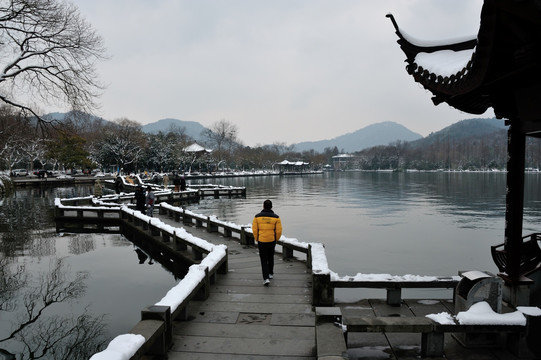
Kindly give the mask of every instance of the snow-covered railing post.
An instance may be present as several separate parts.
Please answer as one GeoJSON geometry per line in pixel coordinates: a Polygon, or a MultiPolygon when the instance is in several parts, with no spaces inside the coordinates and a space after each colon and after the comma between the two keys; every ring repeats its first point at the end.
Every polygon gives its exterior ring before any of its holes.
{"type": "Polygon", "coordinates": [[[225,260],[219,267],[217,271],[220,274],[224,275],[228,273],[228,249],[226,246],[225,251],[225,260]]]}
{"type": "MultiPolygon", "coordinates": [[[[204,271],[205,275],[204,277],[203,284],[199,289],[196,294],[194,298],[197,300],[206,300],[210,295],[210,283],[209,270],[207,266],[204,266],[204,271]]],[[[201,264],[199,268],[203,267],[201,264]]]]}
{"type": "Polygon", "coordinates": [[[163,322],[164,326],[164,330],[162,333],[158,333],[159,338],[151,342],[152,346],[146,351],[151,354],[162,355],[166,355],[172,343],[173,333],[173,326],[171,314],[171,308],[168,306],[153,305],[146,308],[141,311],[141,319],[143,323],[147,320],[157,320],[163,322]]]}
{"type": "Polygon", "coordinates": [[[334,289],[331,283],[331,273],[328,266],[323,244],[317,243],[312,243],[310,247],[312,262],[312,305],[317,306],[334,306],[334,289]]]}

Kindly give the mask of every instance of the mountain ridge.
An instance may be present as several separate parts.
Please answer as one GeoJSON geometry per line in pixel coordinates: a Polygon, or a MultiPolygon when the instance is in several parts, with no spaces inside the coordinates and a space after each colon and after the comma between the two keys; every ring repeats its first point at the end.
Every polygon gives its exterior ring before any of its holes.
{"type": "Polygon", "coordinates": [[[201,134],[206,128],[198,122],[192,121],[182,120],[171,118],[164,118],[152,123],[142,125],[142,132],[154,134],[161,131],[166,132],[173,127],[185,128],[185,134],[191,137],[196,141],[201,141],[201,134]]]}
{"type": "Polygon", "coordinates": [[[402,125],[391,121],[383,121],[385,122],[374,123],[353,132],[349,133],[327,140],[301,142],[294,144],[296,151],[314,150],[319,152],[323,152],[325,148],[332,148],[336,147],[343,152],[353,152],[362,150],[371,147],[381,145],[387,145],[392,142],[400,140],[405,141],[412,141],[423,138],[420,134],[414,132],[402,125]]]}
{"type": "Polygon", "coordinates": [[[503,120],[500,120],[496,118],[472,118],[468,119],[465,119],[452,124],[436,132],[434,132],[423,138],[410,142],[410,145],[414,147],[420,147],[427,146],[436,142],[473,137],[478,137],[498,131],[503,130],[507,128],[503,120]]]}
{"type": "MultiPolygon", "coordinates": [[[[306,141],[292,144],[293,149],[298,152],[313,150],[319,152],[324,152],[326,148],[337,149],[344,152],[354,152],[380,145],[386,145],[399,140],[409,142],[411,146],[420,147],[439,141],[483,135],[506,128],[504,122],[495,118],[472,118],[459,121],[424,137],[395,122],[389,121],[374,123],[352,132],[330,139],[315,141],[306,141]]],[[[197,142],[204,142],[201,133],[208,128],[197,122],[169,118],[165,118],[141,126],[142,132],[153,134],[161,131],[166,132],[175,127],[184,128],[185,133],[197,142]]],[[[62,121],[70,113],[51,113],[46,116],[53,119],[62,121]]],[[[106,121],[101,118],[94,117],[106,121]]]]}

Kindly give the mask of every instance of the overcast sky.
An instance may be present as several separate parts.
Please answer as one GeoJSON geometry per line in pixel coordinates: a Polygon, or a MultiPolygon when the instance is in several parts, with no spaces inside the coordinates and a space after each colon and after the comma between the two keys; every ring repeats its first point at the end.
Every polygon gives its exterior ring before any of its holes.
{"type": "MultiPolygon", "coordinates": [[[[110,59],[98,65],[101,81],[107,85],[97,115],[109,120],[125,117],[143,124],[167,118],[195,121],[207,127],[222,119],[238,125],[240,141],[250,146],[280,142],[291,143],[330,139],[378,122],[395,121],[424,136],[460,120],[476,116],[453,109],[445,104],[434,106],[428,93],[405,72],[405,56],[399,48],[392,24],[385,16],[389,12],[395,16],[400,27],[412,37],[422,40],[453,39],[477,34],[482,0],[476,0],[152,0],[73,0],[83,15],[103,38],[110,59]]],[[[492,110],[481,116],[493,117],[492,110]]]]}

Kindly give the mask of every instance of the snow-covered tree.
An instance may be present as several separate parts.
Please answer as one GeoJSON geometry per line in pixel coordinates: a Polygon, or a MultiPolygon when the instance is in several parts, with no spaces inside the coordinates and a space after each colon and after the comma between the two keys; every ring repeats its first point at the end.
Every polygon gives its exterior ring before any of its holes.
{"type": "Polygon", "coordinates": [[[99,152],[96,157],[102,165],[115,165],[125,170],[136,170],[138,162],[142,161],[145,152],[146,142],[146,138],[141,129],[141,125],[134,121],[124,118],[116,121],[111,125],[105,128],[103,138],[98,143],[97,148],[99,152]]]}

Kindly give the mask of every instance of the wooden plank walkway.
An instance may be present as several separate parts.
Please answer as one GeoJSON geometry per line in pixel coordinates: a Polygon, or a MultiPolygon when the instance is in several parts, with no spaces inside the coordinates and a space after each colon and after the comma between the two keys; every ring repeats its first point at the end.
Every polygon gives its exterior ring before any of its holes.
{"type": "MultiPolygon", "coordinates": [[[[176,312],[174,322],[159,322],[162,330],[167,323],[167,332],[160,332],[163,341],[148,341],[149,346],[157,346],[153,353],[161,353],[172,343],[166,359],[317,359],[317,349],[321,351],[320,358],[377,359],[418,359],[421,353],[421,332],[427,332],[425,327],[385,328],[386,334],[369,332],[381,330],[381,320],[387,325],[396,323],[395,317],[423,317],[428,314],[454,313],[454,304],[449,300],[420,300],[402,299],[399,306],[392,306],[383,299],[373,299],[345,304],[337,303],[345,323],[349,323],[347,350],[343,341],[341,328],[334,325],[329,317],[339,314],[337,309],[317,308],[320,316],[316,330],[316,318],[312,304],[312,281],[317,278],[306,266],[305,262],[293,258],[283,259],[278,253],[275,260],[275,276],[270,287],[263,287],[257,246],[240,245],[239,239],[228,237],[232,233],[224,226],[225,237],[208,224],[202,225],[210,219],[196,221],[197,227],[190,219],[190,223],[182,226],[196,237],[215,244],[225,244],[228,248],[228,273],[220,274],[225,268],[212,267],[212,279],[217,280],[212,284],[205,283],[205,300],[191,300],[181,313],[176,312]],[[395,331],[414,331],[415,333],[395,333],[395,331]],[[365,317],[380,319],[379,323],[365,317]],[[366,328],[367,323],[377,327],[366,328]]],[[[472,349],[462,347],[450,334],[438,338],[439,355],[445,353],[444,359],[517,359],[516,354],[522,358],[535,359],[527,350],[523,339],[515,338],[513,354],[506,349],[503,336],[497,343],[497,347],[472,349]]],[[[168,243],[178,235],[168,230],[150,229],[151,222],[136,220],[131,211],[132,218],[123,225],[140,226],[146,231],[135,233],[151,242],[168,243]]],[[[148,316],[137,324],[135,334],[145,334],[145,338],[154,337],[157,331],[150,332],[143,328],[156,320],[148,316]]],[[[155,214],[161,221],[174,227],[179,227],[178,216],[155,214]]],[[[157,360],[164,357],[144,356],[149,350],[141,348],[140,358],[157,360]]],[[[419,323],[417,319],[399,321],[399,325],[419,323]]],[[[89,209],[76,212],[82,216],[89,209]]],[[[160,258],[160,251],[168,252],[159,248],[156,257],[160,258]]],[[[172,259],[167,257],[164,262],[169,263],[172,259]]]]}
{"type": "MultiPolygon", "coordinates": [[[[257,246],[242,246],[237,239],[225,238],[217,233],[208,233],[204,228],[184,227],[194,235],[215,244],[225,244],[228,248],[229,272],[225,275],[218,275],[216,281],[211,287],[209,299],[199,301],[193,299],[188,306],[187,321],[175,321],[173,325],[173,345],[168,354],[168,360],[185,359],[316,359],[315,326],[315,315],[311,304],[312,294],[311,274],[305,263],[297,260],[283,260],[280,254],[276,254],[274,277],[269,288],[263,285],[257,246]]],[[[180,225],[165,216],[160,216],[160,220],[173,226],[180,225]]]]}

